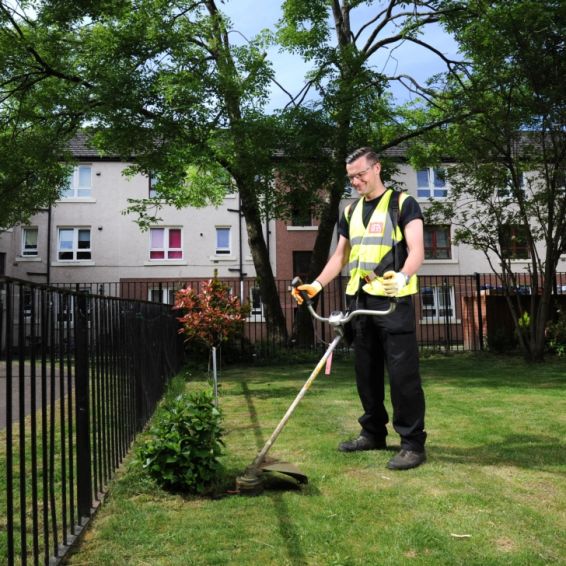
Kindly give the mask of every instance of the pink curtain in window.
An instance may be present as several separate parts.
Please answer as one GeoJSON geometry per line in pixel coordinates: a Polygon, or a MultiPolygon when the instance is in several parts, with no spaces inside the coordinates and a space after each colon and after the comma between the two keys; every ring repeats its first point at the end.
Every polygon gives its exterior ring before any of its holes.
{"type": "Polygon", "coordinates": [[[169,259],[182,259],[181,242],[181,229],[169,229],[169,250],[168,255],[169,259]]]}
{"type": "Polygon", "coordinates": [[[181,245],[181,230],[179,229],[173,229],[169,230],[169,248],[172,249],[180,249],[181,245]]]}

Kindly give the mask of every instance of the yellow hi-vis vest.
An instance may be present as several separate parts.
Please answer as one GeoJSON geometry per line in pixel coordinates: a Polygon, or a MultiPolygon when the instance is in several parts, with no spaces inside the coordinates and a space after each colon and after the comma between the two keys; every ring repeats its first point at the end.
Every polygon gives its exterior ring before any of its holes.
{"type": "MultiPolygon", "coordinates": [[[[358,202],[349,221],[349,236],[351,248],[348,267],[350,278],[346,290],[346,295],[356,295],[361,279],[372,273],[387,253],[391,251],[393,244],[401,242],[404,238],[400,227],[396,226],[395,234],[389,212],[389,203],[393,192],[390,188],[384,194],[375,209],[366,227],[363,222],[363,202],[358,202]]],[[[369,294],[379,296],[386,296],[379,276],[362,286],[363,291],[369,294]]],[[[398,296],[405,296],[417,293],[417,275],[412,275],[408,284],[399,292],[398,296]]],[[[401,193],[399,200],[399,211],[407,196],[406,193],[401,193]]],[[[383,271],[394,270],[394,263],[392,257],[391,266],[383,271]]],[[[397,269],[403,267],[398,265],[397,269]]],[[[345,214],[348,216],[348,209],[345,214]]]]}

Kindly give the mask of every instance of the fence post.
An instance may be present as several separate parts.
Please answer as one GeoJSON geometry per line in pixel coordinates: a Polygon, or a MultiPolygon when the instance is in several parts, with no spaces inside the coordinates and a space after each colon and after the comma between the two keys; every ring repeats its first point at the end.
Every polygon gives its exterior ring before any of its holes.
{"type": "Polygon", "coordinates": [[[476,291],[477,304],[478,324],[478,334],[480,351],[483,351],[483,344],[484,340],[483,331],[483,323],[482,306],[481,295],[480,274],[475,271],[476,291]]]}
{"type": "Polygon", "coordinates": [[[143,346],[139,345],[146,336],[143,324],[143,313],[140,311],[134,313],[132,325],[133,325],[132,340],[132,353],[134,368],[135,402],[136,416],[136,429],[138,432],[142,430],[146,422],[148,412],[146,408],[146,398],[144,388],[144,381],[143,377],[144,367],[144,360],[142,357],[143,346]]]}
{"type": "Polygon", "coordinates": [[[75,374],[76,402],[75,406],[77,457],[77,500],[79,517],[89,517],[91,513],[92,494],[91,489],[91,451],[89,417],[89,363],[88,340],[88,298],[86,293],[78,293],[76,297],[75,328],[75,374]]]}

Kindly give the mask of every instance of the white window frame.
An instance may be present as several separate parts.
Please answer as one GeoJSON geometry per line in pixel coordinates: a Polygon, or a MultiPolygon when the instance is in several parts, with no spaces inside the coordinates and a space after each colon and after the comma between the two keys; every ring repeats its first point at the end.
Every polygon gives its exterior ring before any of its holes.
{"type": "Polygon", "coordinates": [[[175,295],[177,291],[174,287],[154,287],[152,288],[148,288],[148,301],[153,302],[157,302],[165,304],[173,305],[175,302],[175,295]],[[156,301],[156,295],[157,293],[157,297],[160,301],[156,301]]]}
{"type": "Polygon", "coordinates": [[[176,262],[184,260],[184,237],[183,228],[180,226],[173,226],[167,227],[157,226],[155,227],[151,227],[149,231],[149,262],[176,262]],[[152,230],[164,230],[163,239],[163,248],[152,248],[152,230]],[[180,230],[180,248],[169,248],[168,244],[169,240],[169,230],[180,230]],[[152,258],[150,254],[154,251],[158,252],[162,251],[164,254],[164,258],[152,258]],[[171,258],[167,257],[170,252],[176,252],[180,250],[181,256],[176,258],[171,258]]]}
{"type": "Polygon", "coordinates": [[[39,232],[38,227],[32,226],[22,227],[21,255],[21,257],[37,257],[38,255],[39,232]],[[34,248],[26,248],[26,235],[34,230],[36,234],[36,243],[34,248]]]}
{"type": "Polygon", "coordinates": [[[428,167],[429,168],[420,169],[415,171],[417,182],[416,181],[417,189],[417,199],[427,199],[431,198],[436,199],[445,199],[448,195],[448,187],[445,179],[442,179],[444,185],[440,186],[436,186],[435,180],[446,171],[442,168],[438,168],[428,167]],[[426,172],[427,176],[427,185],[419,185],[419,172],[426,172]]]}
{"type": "Polygon", "coordinates": [[[157,198],[158,195],[155,186],[159,181],[159,179],[157,175],[150,175],[148,179],[148,197],[151,198],[157,198]]]}
{"type": "Polygon", "coordinates": [[[232,233],[231,226],[225,225],[215,226],[216,236],[216,242],[215,255],[231,255],[232,251],[231,249],[232,243],[232,233]],[[221,230],[228,230],[228,243],[227,247],[221,246],[219,244],[219,235],[221,230]]]}
{"type": "Polygon", "coordinates": [[[457,323],[455,308],[455,293],[453,285],[430,285],[425,287],[421,288],[420,292],[421,296],[421,320],[423,323],[438,322],[443,322],[447,321],[451,323],[457,323]],[[444,293],[446,288],[448,288],[448,295],[450,304],[447,307],[452,311],[447,317],[444,309],[442,308],[441,301],[442,293],[444,293]],[[432,294],[433,302],[432,306],[425,306],[423,301],[425,293],[428,289],[432,289],[432,294]],[[431,315],[427,315],[425,311],[434,309],[435,314],[431,315]]]}
{"type": "Polygon", "coordinates": [[[69,179],[68,187],[61,192],[60,198],[64,200],[67,199],[88,199],[92,198],[92,164],[82,164],[74,167],[73,172],[70,176],[69,179]],[[89,169],[89,185],[81,185],[81,170],[85,169],[89,169]]]}
{"type": "MultiPolygon", "coordinates": [[[[509,174],[506,186],[502,188],[498,188],[496,192],[498,198],[507,198],[511,196],[513,191],[513,186],[511,177],[509,174]]],[[[525,176],[524,172],[519,172],[519,186],[520,190],[524,192],[526,187],[525,176]]]]}
{"type": "Polygon", "coordinates": [[[57,261],[67,263],[71,263],[92,262],[92,229],[88,226],[59,226],[57,229],[57,261]],[[72,230],[73,234],[72,249],[61,249],[61,230],[72,230]],[[79,231],[89,231],[89,248],[79,248],[79,231]],[[67,253],[70,252],[74,255],[72,259],[65,259],[61,258],[61,253],[67,253]],[[89,258],[77,258],[78,253],[85,253],[89,253],[89,258]]]}

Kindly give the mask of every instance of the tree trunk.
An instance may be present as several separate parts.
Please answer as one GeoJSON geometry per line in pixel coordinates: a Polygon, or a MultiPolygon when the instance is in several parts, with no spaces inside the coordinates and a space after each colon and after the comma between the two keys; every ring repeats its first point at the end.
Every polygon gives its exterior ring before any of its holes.
{"type": "MultiPolygon", "coordinates": [[[[546,342],[545,332],[547,324],[551,317],[552,303],[552,278],[556,268],[552,270],[546,270],[543,288],[539,303],[535,311],[536,315],[533,319],[533,326],[531,336],[531,357],[530,361],[539,362],[544,361],[544,357],[546,342]]],[[[534,288],[533,293],[538,292],[534,288]]]]}
{"type": "MultiPolygon", "coordinates": [[[[309,280],[312,281],[322,270],[326,264],[331,246],[334,233],[334,229],[339,219],[339,208],[344,189],[342,181],[344,175],[343,164],[343,159],[337,158],[336,163],[335,180],[329,195],[329,200],[320,217],[320,221],[309,268],[309,280]]],[[[297,315],[294,336],[297,343],[302,346],[307,346],[314,343],[314,331],[312,318],[306,309],[299,309],[297,315]]]]}
{"type": "Polygon", "coordinates": [[[265,317],[268,327],[273,334],[274,340],[287,341],[287,331],[285,318],[282,310],[278,292],[269,258],[269,254],[263,233],[261,217],[255,203],[254,196],[248,192],[242,182],[238,183],[240,191],[242,212],[246,222],[249,243],[261,295],[261,299],[265,309],[265,317]]]}

